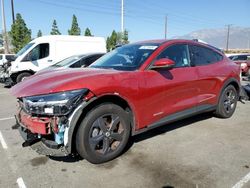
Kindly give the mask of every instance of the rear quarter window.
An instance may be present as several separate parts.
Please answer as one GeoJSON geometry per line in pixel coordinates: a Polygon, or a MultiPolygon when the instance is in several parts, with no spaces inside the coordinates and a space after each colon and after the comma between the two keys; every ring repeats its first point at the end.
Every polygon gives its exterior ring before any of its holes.
{"type": "Polygon", "coordinates": [[[196,66],[203,65],[207,65],[221,61],[223,58],[224,57],[220,54],[211,49],[201,46],[191,45],[190,48],[190,53],[191,63],[194,65],[198,65],[196,66]]]}

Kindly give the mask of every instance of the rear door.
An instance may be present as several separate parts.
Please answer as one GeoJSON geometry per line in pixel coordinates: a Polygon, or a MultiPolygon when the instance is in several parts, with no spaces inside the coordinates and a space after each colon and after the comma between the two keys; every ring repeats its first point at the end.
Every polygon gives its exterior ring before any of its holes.
{"type": "Polygon", "coordinates": [[[194,111],[197,104],[197,98],[198,92],[196,83],[197,77],[196,67],[190,66],[190,59],[189,54],[188,45],[184,44],[175,44],[168,47],[161,52],[156,59],[167,58],[172,60],[175,62],[175,66],[173,69],[169,70],[166,69],[152,70],[145,71],[145,89],[141,91],[143,91],[142,95],[146,95],[146,101],[143,102],[143,110],[145,113],[144,120],[146,124],[154,122],[164,117],[184,110],[193,108],[194,111]]]}
{"type": "Polygon", "coordinates": [[[198,76],[197,80],[198,94],[198,106],[205,105],[212,105],[216,104],[217,98],[221,85],[221,84],[226,76],[225,71],[227,65],[223,61],[223,56],[211,49],[203,46],[195,45],[191,45],[189,46],[190,52],[191,62],[197,69],[198,76]]]}

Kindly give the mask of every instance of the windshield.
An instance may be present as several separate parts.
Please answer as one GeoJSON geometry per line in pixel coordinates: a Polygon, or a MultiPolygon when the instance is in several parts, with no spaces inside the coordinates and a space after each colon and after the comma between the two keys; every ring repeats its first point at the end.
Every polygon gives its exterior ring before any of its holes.
{"type": "Polygon", "coordinates": [[[62,67],[69,66],[73,63],[77,61],[83,57],[85,56],[83,55],[78,56],[80,55],[76,55],[69,57],[61,61],[60,61],[57,63],[51,66],[56,67],[62,67]]]}
{"type": "Polygon", "coordinates": [[[146,60],[153,52],[155,50],[158,48],[159,44],[132,44],[130,45],[126,45],[122,47],[120,47],[110,52],[99,59],[93,63],[90,67],[99,68],[109,69],[109,68],[113,69],[130,71],[138,69],[146,60]]]}
{"type": "Polygon", "coordinates": [[[20,56],[26,52],[33,44],[34,46],[34,43],[29,43],[23,47],[15,56],[16,58],[20,56]]]}

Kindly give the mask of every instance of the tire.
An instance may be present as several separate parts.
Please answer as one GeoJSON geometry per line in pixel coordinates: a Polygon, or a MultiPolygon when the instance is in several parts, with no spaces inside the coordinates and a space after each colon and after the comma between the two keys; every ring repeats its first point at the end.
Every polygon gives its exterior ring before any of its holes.
{"type": "Polygon", "coordinates": [[[119,106],[114,104],[109,103],[105,103],[98,106],[91,110],[85,117],[82,121],[77,131],[76,138],[76,149],[80,156],[88,161],[92,163],[97,164],[103,163],[111,160],[119,156],[124,149],[127,143],[130,136],[130,127],[128,114],[119,106]]]}
{"type": "Polygon", "coordinates": [[[26,78],[30,76],[31,76],[31,74],[27,72],[22,72],[24,73],[20,73],[16,78],[16,82],[18,83],[22,81],[26,78]]]}
{"type": "Polygon", "coordinates": [[[225,88],[224,88],[220,96],[219,101],[217,105],[217,108],[215,114],[217,117],[224,118],[230,118],[233,114],[235,110],[237,105],[238,97],[239,97],[237,92],[234,86],[230,85],[229,85],[225,88]]]}

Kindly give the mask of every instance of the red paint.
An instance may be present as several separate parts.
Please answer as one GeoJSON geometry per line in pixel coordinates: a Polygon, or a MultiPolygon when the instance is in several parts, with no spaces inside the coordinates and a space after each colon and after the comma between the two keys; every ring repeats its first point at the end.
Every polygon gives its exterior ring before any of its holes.
{"type": "MultiPolygon", "coordinates": [[[[222,54],[224,58],[221,62],[214,63],[209,65],[192,67],[174,68],[170,70],[163,69],[161,70],[148,70],[147,68],[161,51],[170,45],[179,43],[190,44],[194,44],[203,46],[207,46],[193,41],[183,40],[172,40],[164,42],[158,49],[156,49],[141,67],[135,71],[121,71],[105,69],[66,69],[59,71],[48,72],[44,74],[35,75],[20,83],[11,89],[11,93],[18,98],[27,96],[31,96],[85,88],[87,88],[97,97],[117,94],[128,102],[133,112],[137,130],[149,125],[161,119],[161,118],[179,111],[187,109],[202,104],[207,104],[216,105],[222,87],[226,80],[232,77],[240,81],[239,74],[240,70],[238,65],[229,60],[222,54]]],[[[44,133],[45,129],[41,130],[35,129],[33,124],[40,124],[33,121],[27,121],[26,125],[34,132],[38,131],[44,133]]],[[[160,41],[150,41],[151,43],[160,41]]]]}
{"type": "Polygon", "coordinates": [[[19,115],[18,114],[20,122],[29,129],[32,133],[36,133],[44,135],[50,134],[50,127],[49,129],[50,119],[48,118],[42,118],[32,117],[24,112],[22,110],[19,115]]]}

